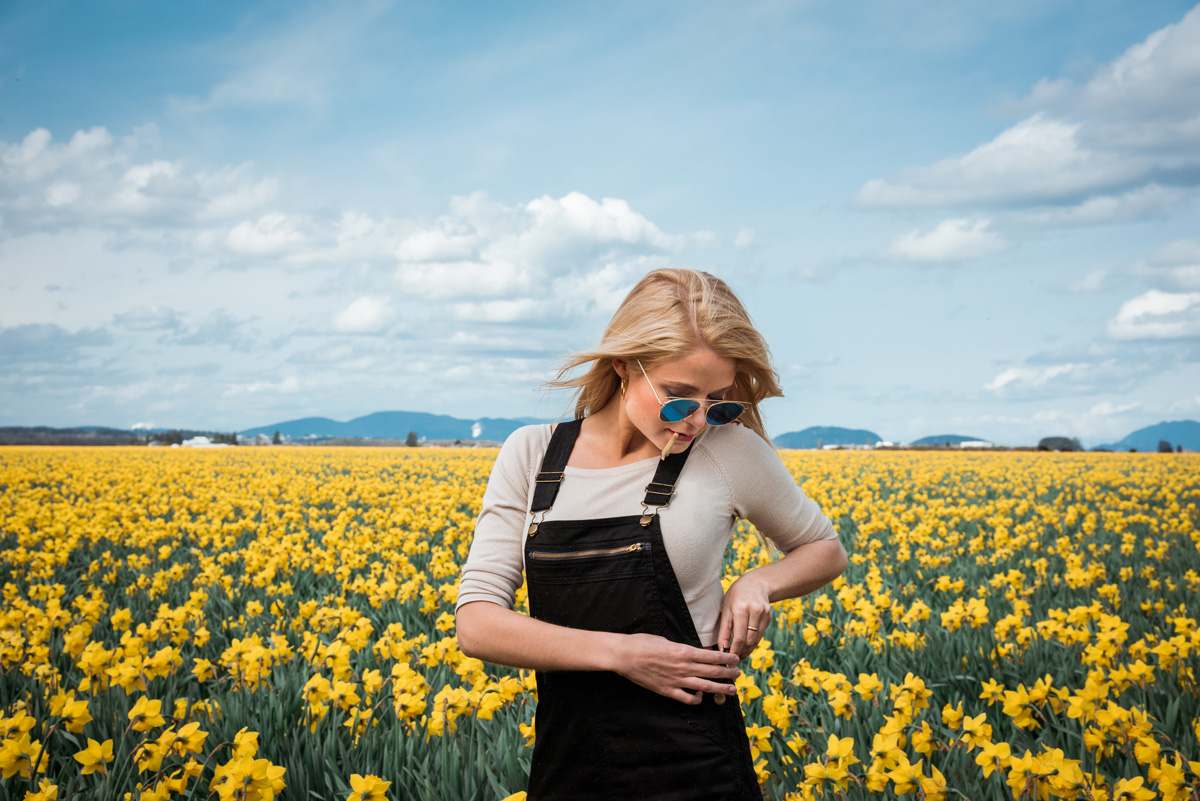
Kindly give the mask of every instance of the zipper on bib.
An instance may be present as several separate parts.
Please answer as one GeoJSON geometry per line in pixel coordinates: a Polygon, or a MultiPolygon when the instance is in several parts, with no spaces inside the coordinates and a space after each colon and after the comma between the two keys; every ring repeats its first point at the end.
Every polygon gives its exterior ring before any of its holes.
{"type": "Polygon", "coordinates": [[[604,549],[597,549],[557,553],[551,552],[531,551],[529,555],[531,559],[565,560],[611,556],[635,552],[650,548],[650,542],[638,542],[626,546],[604,549]]]}

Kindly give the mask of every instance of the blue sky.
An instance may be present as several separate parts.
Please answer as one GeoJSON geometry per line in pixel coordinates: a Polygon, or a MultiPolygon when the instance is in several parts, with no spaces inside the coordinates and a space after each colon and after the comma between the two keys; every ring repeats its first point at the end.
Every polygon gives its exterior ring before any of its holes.
{"type": "Polygon", "coordinates": [[[953,432],[1015,445],[1063,434],[1097,445],[1159,420],[1200,419],[1200,9],[1178,2],[695,3],[103,2],[7,1],[0,9],[0,425],[149,425],[232,430],[314,415],[343,419],[386,409],[422,410],[461,416],[559,416],[569,399],[539,388],[563,353],[592,345],[619,299],[644,271],[667,264],[709,269],[735,286],[771,345],[787,396],[764,406],[772,434],[823,424],[867,428],[895,441],[953,432]]]}

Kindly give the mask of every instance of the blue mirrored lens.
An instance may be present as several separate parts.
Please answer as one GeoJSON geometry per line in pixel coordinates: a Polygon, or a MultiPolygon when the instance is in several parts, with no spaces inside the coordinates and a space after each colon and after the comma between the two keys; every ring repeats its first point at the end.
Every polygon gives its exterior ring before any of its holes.
{"type": "Polygon", "coordinates": [[[684,419],[693,414],[696,410],[700,408],[700,404],[693,400],[682,399],[670,401],[663,405],[660,412],[660,419],[666,422],[676,422],[684,419]]]}
{"type": "Polygon", "coordinates": [[[734,402],[720,402],[709,407],[706,414],[706,419],[708,424],[716,426],[723,425],[732,422],[738,418],[744,410],[744,405],[734,402]]]}

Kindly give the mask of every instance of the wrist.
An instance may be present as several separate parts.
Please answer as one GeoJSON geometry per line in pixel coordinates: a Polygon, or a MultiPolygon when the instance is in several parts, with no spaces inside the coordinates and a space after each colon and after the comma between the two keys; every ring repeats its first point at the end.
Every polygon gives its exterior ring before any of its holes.
{"type": "Polygon", "coordinates": [[[767,565],[752,569],[744,573],[738,581],[750,586],[744,588],[759,596],[768,603],[773,603],[776,599],[772,597],[773,589],[767,565]]]}
{"type": "Polygon", "coordinates": [[[603,632],[596,632],[595,636],[597,637],[596,648],[590,649],[596,660],[596,669],[601,671],[618,672],[620,667],[628,664],[629,660],[623,657],[622,653],[628,641],[628,637],[619,633],[603,632]]]}

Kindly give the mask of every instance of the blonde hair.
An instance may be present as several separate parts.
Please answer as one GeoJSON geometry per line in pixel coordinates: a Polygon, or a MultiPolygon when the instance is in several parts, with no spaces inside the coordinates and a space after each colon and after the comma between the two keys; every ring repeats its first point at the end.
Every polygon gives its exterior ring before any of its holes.
{"type": "Polygon", "coordinates": [[[728,398],[747,404],[739,421],[770,443],[757,404],[765,398],[782,396],[776,371],[771,367],[767,344],[752,323],[743,305],[724,281],[706,272],[684,269],[661,269],[650,272],[636,284],[613,315],[598,347],[567,357],[555,379],[546,383],[549,388],[576,388],[575,415],[578,419],[595,412],[604,406],[618,390],[620,379],[611,362],[616,358],[632,366],[638,359],[646,368],[684,356],[701,345],[734,362],[737,374],[728,398]],[[590,362],[590,368],[581,375],[568,379],[568,373],[590,362]]]}

